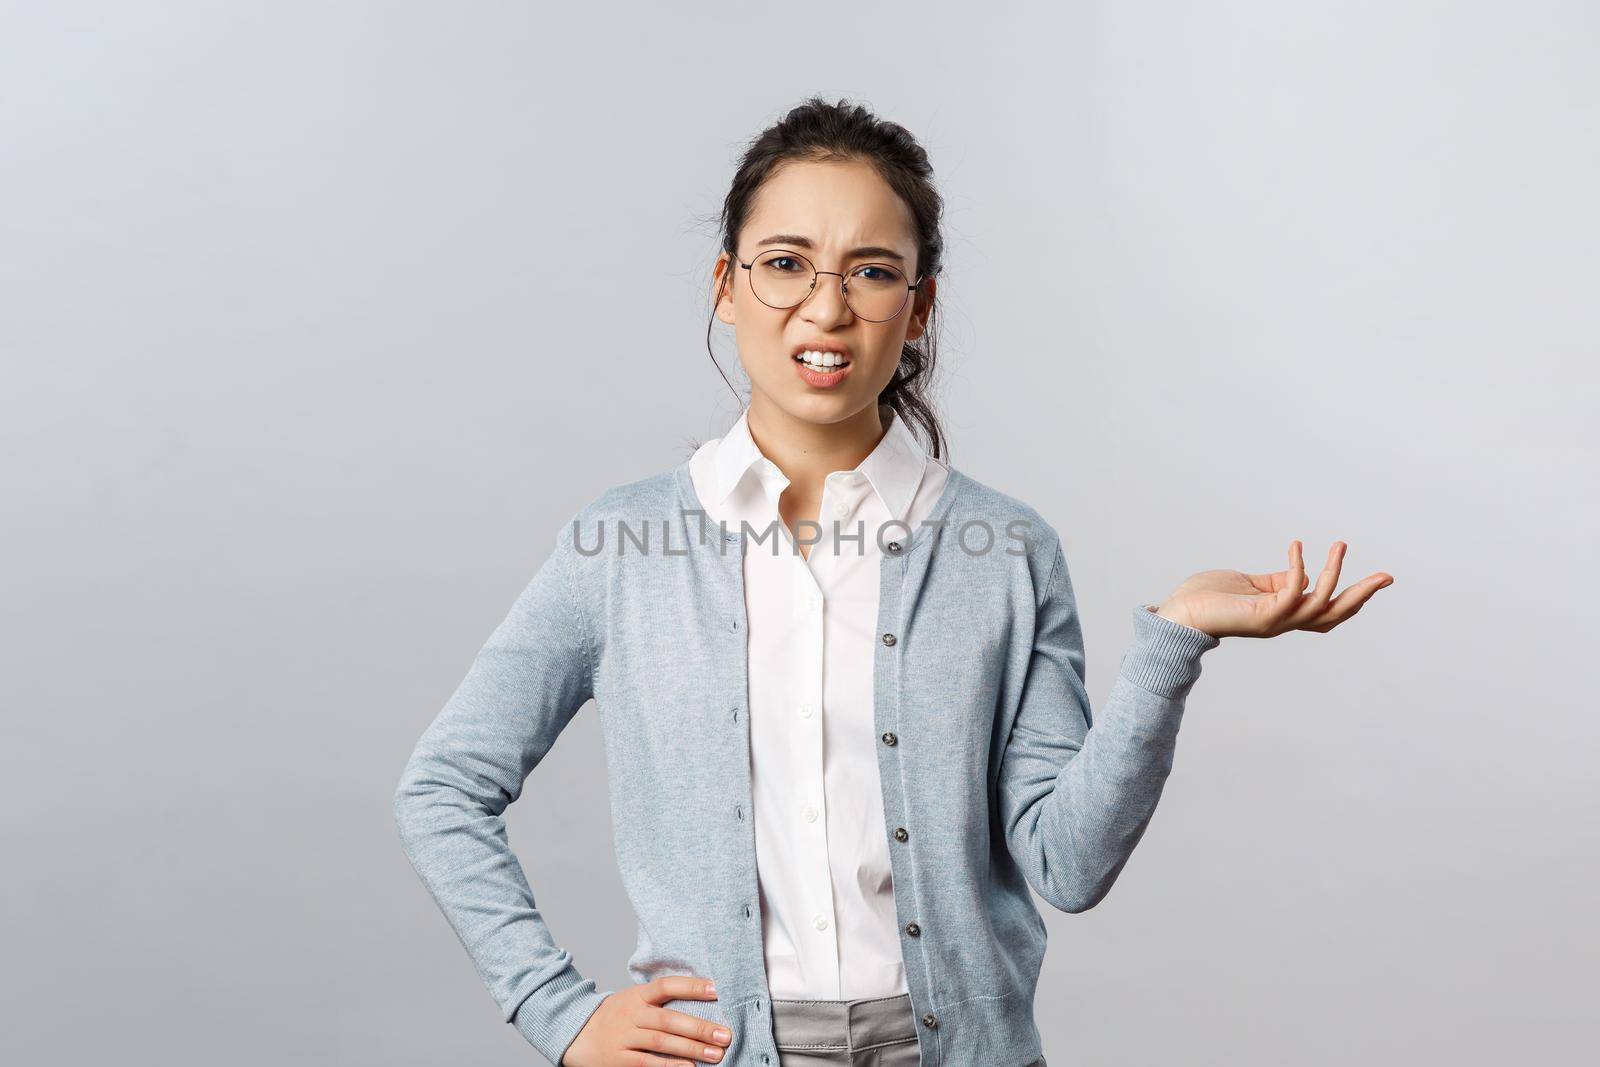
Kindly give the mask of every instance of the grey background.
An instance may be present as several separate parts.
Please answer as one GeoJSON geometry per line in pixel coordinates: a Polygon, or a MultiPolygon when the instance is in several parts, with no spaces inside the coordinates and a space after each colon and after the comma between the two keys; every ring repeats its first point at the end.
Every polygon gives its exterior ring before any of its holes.
{"type": "MultiPolygon", "coordinates": [[[[400,850],[389,803],[406,756],[575,509],[608,486],[665,469],[739,411],[703,349],[715,212],[743,141],[812,91],[849,96],[908,126],[930,149],[949,206],[942,402],[958,468],[1036,505],[1064,533],[1087,631],[1090,693],[1103,698],[1131,634],[1127,612],[1202,568],[1278,569],[1294,536],[1317,568],[1335,538],[1351,543],[1344,584],[1381,568],[1398,580],[1340,631],[1223,641],[1191,698],[1173,778],[1149,832],[1110,898],[1082,917],[1053,912],[1037,1010],[1052,1065],[1569,1062],[1596,1038],[1594,607],[1600,16],[1586,3],[1096,4],[1033,7],[283,3],[0,4],[0,472],[4,479],[4,909],[0,1057],[17,1064],[532,1063],[538,1055],[506,1024],[400,850]]],[[[557,936],[605,988],[622,983],[635,930],[616,872],[594,708],[579,716],[510,813],[511,837],[557,936]]],[[[736,374],[731,334],[718,324],[717,351],[736,374]]]]}

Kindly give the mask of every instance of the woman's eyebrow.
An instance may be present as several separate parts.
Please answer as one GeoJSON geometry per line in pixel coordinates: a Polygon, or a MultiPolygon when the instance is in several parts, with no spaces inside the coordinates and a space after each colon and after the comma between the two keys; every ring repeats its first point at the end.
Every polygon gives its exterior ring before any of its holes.
{"type": "MultiPolygon", "coordinates": [[[[769,245],[792,245],[809,250],[815,249],[813,243],[805,236],[788,234],[777,234],[763,239],[757,243],[757,247],[769,245]]],[[[851,257],[870,256],[890,258],[903,262],[905,257],[892,249],[880,246],[861,246],[847,254],[851,257]]]]}

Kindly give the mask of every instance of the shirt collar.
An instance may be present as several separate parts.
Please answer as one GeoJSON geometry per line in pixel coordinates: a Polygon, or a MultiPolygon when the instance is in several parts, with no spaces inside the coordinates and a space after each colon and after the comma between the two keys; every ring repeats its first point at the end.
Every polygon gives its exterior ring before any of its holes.
{"type": "MultiPolygon", "coordinates": [[[[888,424],[885,434],[870,454],[855,468],[867,481],[882,501],[893,519],[904,521],[925,472],[927,453],[902,418],[884,404],[879,411],[888,424]]],[[[733,426],[716,444],[714,460],[716,503],[722,505],[753,467],[759,474],[768,474],[787,484],[780,470],[775,465],[766,470],[768,460],[753,440],[748,427],[748,405],[733,426]]]]}
{"type": "Polygon", "coordinates": [[[748,428],[748,406],[746,406],[736,422],[715,446],[714,461],[716,502],[719,506],[724,503],[752,467],[758,467],[766,463],[766,458],[755,444],[748,428]]]}
{"type": "Polygon", "coordinates": [[[883,417],[889,420],[887,432],[877,446],[861,463],[857,469],[864,474],[881,499],[892,519],[904,522],[909,511],[912,501],[924,475],[928,457],[924,449],[901,417],[885,405],[883,417]]]}

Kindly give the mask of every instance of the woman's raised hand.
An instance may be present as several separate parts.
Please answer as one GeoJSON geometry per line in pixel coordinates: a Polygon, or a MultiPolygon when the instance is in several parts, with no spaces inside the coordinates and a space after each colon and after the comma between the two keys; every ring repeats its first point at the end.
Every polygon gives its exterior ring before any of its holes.
{"type": "Polygon", "coordinates": [[[1286,570],[1264,574],[1249,574],[1227,570],[1209,570],[1192,575],[1158,607],[1157,614],[1216,636],[1272,637],[1294,629],[1325,633],[1354,615],[1378,590],[1392,583],[1393,577],[1385,572],[1374,573],[1333,596],[1347,544],[1335,541],[1313,590],[1305,592],[1308,579],[1303,563],[1301,542],[1295,539],[1289,549],[1290,566],[1286,570]]]}
{"type": "Polygon", "coordinates": [[[703,978],[681,975],[668,975],[609,994],[592,1014],[561,1059],[561,1067],[687,1067],[698,1064],[720,1062],[732,1036],[728,1030],[708,1020],[659,1006],[670,999],[717,999],[713,985],[703,978]]]}

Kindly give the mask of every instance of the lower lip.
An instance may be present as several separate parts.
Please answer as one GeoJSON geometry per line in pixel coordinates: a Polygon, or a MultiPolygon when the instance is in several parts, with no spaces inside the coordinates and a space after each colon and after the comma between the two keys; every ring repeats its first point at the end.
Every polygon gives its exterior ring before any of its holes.
{"type": "Polygon", "coordinates": [[[840,383],[853,367],[853,363],[846,364],[838,368],[826,372],[822,372],[812,369],[801,360],[791,360],[796,367],[800,376],[807,384],[819,388],[830,388],[840,383]]]}

